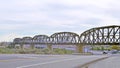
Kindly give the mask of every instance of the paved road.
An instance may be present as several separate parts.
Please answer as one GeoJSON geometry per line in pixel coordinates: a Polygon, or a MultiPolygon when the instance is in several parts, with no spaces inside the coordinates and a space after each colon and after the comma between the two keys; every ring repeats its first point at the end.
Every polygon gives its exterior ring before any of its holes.
{"type": "Polygon", "coordinates": [[[120,68],[120,55],[112,55],[112,56],[104,60],[100,61],[97,62],[90,65],[89,66],[88,68],[120,68]]]}
{"type": "Polygon", "coordinates": [[[0,58],[0,68],[73,68],[77,66],[81,65],[87,62],[89,62],[95,60],[99,58],[105,57],[107,56],[94,55],[88,56],[72,55],[38,55],[30,54],[22,55],[24,54],[19,54],[5,55],[7,54],[3,55],[1,53],[0,58]]]}

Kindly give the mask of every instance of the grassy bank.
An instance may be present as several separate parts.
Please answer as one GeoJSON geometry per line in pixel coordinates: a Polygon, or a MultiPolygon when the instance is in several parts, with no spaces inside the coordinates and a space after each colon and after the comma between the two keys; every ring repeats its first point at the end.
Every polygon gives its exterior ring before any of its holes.
{"type": "Polygon", "coordinates": [[[70,50],[60,49],[52,49],[54,50],[46,49],[35,49],[37,48],[33,49],[21,49],[7,48],[0,48],[0,54],[72,54],[74,52],[70,50]]]}

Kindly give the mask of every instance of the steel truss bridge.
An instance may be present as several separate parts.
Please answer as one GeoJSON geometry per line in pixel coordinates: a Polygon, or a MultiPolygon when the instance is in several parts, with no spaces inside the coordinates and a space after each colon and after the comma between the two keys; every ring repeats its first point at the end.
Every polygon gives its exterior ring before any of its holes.
{"type": "Polygon", "coordinates": [[[75,33],[71,32],[63,32],[55,33],[49,37],[50,36],[44,35],[37,35],[32,38],[33,37],[31,37],[15,38],[13,42],[16,44],[22,44],[20,43],[25,44],[33,44],[31,43],[36,44],[59,44],[57,45],[66,44],[68,45],[71,44],[69,45],[73,44],[77,44],[92,45],[114,45],[112,44],[119,45],[120,43],[120,26],[106,26],[104,27],[99,27],[90,29],[86,31],[79,35],[75,33]]]}
{"type": "Polygon", "coordinates": [[[52,45],[119,45],[120,43],[120,26],[113,25],[111,26],[107,26],[92,28],[88,30],[87,30],[80,34],[81,35],[71,32],[61,32],[55,33],[50,36],[44,35],[37,35],[32,38],[33,37],[31,37],[15,38],[13,41],[14,44],[45,44],[49,45],[47,44],[52,45]]]}

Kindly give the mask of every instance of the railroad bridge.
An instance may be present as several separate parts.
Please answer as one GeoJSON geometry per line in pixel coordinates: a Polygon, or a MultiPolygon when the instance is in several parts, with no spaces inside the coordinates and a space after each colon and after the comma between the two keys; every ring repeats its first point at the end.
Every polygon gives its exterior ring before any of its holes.
{"type": "Polygon", "coordinates": [[[55,33],[50,36],[44,35],[37,35],[32,38],[33,37],[31,37],[15,38],[13,41],[14,44],[17,45],[15,44],[20,44],[22,49],[23,45],[24,44],[30,44],[33,48],[35,44],[43,44],[48,45],[48,48],[51,48],[51,45],[73,45],[77,46],[77,50],[78,52],[82,52],[82,49],[84,45],[119,45],[120,43],[120,26],[114,25],[111,26],[107,26],[92,28],[83,32],[84,33],[78,34],[71,32],[61,32],[55,33]]]}

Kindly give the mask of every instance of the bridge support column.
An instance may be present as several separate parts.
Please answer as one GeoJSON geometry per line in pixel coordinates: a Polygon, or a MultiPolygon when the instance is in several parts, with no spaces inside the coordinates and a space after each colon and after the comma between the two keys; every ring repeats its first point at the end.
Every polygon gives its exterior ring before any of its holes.
{"type": "Polygon", "coordinates": [[[82,44],[77,44],[76,47],[77,53],[83,53],[84,51],[84,45],[82,44]]]}
{"type": "Polygon", "coordinates": [[[34,44],[31,44],[30,48],[31,46],[31,50],[32,49],[36,48],[34,46],[34,44]]]}
{"type": "Polygon", "coordinates": [[[47,48],[51,50],[52,50],[52,45],[51,44],[47,44],[47,48]]]}
{"type": "Polygon", "coordinates": [[[47,44],[47,48],[48,48],[50,55],[52,52],[52,45],[51,44],[47,44]]]}
{"type": "Polygon", "coordinates": [[[14,48],[16,49],[20,49],[21,48],[21,44],[14,44],[14,48]]]}
{"type": "Polygon", "coordinates": [[[24,47],[24,45],[22,44],[20,44],[20,48],[23,49],[24,47]]]}

